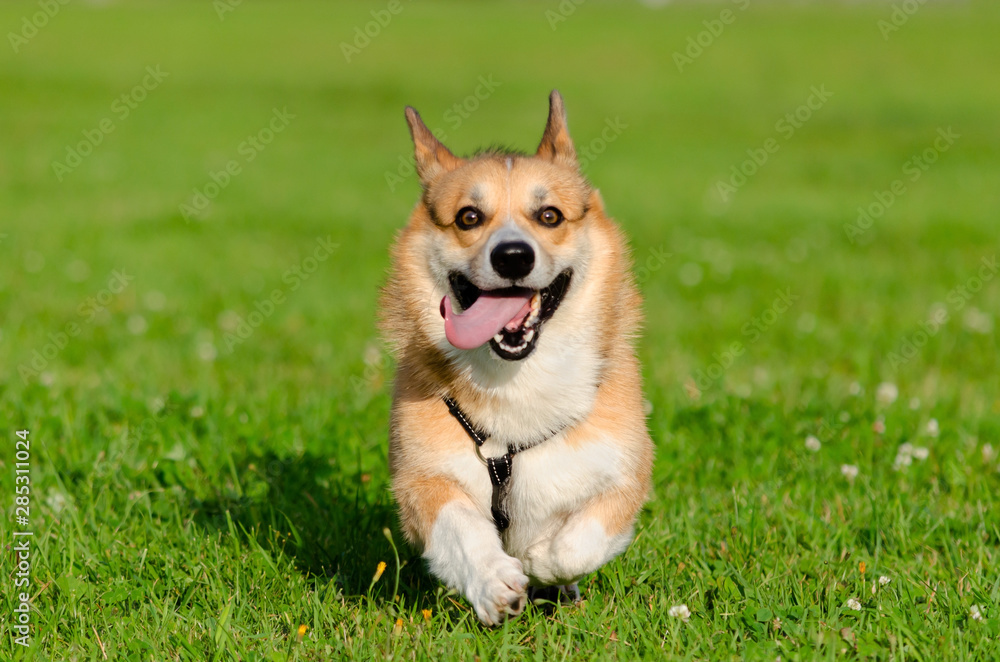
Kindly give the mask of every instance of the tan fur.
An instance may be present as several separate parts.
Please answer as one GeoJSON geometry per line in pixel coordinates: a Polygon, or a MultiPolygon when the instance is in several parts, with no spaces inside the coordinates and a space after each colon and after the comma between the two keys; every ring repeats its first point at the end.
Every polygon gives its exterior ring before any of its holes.
{"type": "MultiPolygon", "coordinates": [[[[489,480],[473,461],[474,445],[441,401],[444,394],[455,398],[472,421],[487,421],[518,396],[507,391],[523,367],[497,358],[496,375],[487,374],[442,343],[443,324],[437,308],[449,285],[432,267],[433,255],[472,260],[504,218],[533,239],[556,261],[586,260],[569,288],[577,309],[588,311],[584,324],[595,329],[591,340],[597,357],[593,402],[585,418],[561,432],[567,448],[581,450],[613,438],[622,469],[617,483],[585,502],[574,512],[592,515],[610,536],[628,535],[636,515],[649,492],[653,450],[643,416],[639,365],[632,346],[640,325],[640,298],[630,273],[630,261],[622,232],[606,215],[601,198],[579,172],[560,97],[553,92],[548,125],[535,156],[491,153],[469,159],[457,158],[432,136],[413,109],[407,109],[423,194],[392,249],[392,272],[381,297],[381,328],[398,361],[390,434],[389,458],[394,492],[406,538],[423,549],[429,542],[439,511],[450,503],[459,502],[488,519],[489,480]],[[453,222],[457,211],[471,204],[482,210],[489,220],[478,228],[463,231],[453,222]],[[532,208],[545,204],[561,208],[566,220],[556,228],[545,227],[530,216],[532,208]],[[455,466],[471,466],[470,472],[456,474],[455,466]]],[[[538,352],[575,352],[573,344],[558,345],[560,328],[577,329],[568,318],[555,323],[564,312],[560,307],[542,331],[538,352]]],[[[545,416],[545,411],[531,412],[531,401],[524,403],[525,415],[545,416]]],[[[488,430],[491,434],[503,439],[504,430],[488,430]]]]}

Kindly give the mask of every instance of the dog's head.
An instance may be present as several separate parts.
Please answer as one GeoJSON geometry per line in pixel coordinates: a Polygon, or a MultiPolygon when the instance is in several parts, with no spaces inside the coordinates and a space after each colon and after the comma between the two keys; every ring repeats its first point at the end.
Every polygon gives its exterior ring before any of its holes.
{"type": "Polygon", "coordinates": [[[492,149],[466,159],[457,157],[430,132],[415,109],[407,107],[406,116],[414,143],[416,167],[424,193],[416,214],[424,217],[428,242],[425,246],[434,291],[440,296],[439,312],[448,343],[461,350],[470,350],[488,344],[494,354],[505,361],[519,361],[531,355],[545,326],[583,273],[591,250],[585,229],[592,215],[601,215],[600,198],[581,174],[567,127],[562,97],[555,90],[551,93],[548,121],[540,144],[533,155],[492,149]]]}

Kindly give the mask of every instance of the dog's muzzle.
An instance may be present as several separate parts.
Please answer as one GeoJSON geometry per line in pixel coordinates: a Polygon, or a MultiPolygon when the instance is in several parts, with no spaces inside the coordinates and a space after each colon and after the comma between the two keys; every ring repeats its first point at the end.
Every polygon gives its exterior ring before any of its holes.
{"type": "Polygon", "coordinates": [[[460,349],[472,349],[488,342],[493,350],[500,358],[511,361],[521,360],[529,356],[536,346],[544,323],[551,318],[567,293],[572,277],[572,269],[561,272],[547,287],[536,291],[525,288],[506,288],[495,290],[481,290],[464,275],[458,272],[450,273],[449,280],[453,294],[463,312],[457,314],[452,308],[450,299],[446,295],[441,303],[441,313],[445,320],[446,332],[449,342],[460,349]]]}

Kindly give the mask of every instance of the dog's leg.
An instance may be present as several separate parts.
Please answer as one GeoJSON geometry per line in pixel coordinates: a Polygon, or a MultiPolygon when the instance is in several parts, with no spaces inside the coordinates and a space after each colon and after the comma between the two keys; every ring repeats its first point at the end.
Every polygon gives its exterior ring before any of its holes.
{"type": "Polygon", "coordinates": [[[612,492],[596,499],[584,509],[568,518],[564,525],[551,538],[537,542],[528,549],[526,556],[526,571],[536,583],[547,585],[566,585],[574,583],[583,576],[598,569],[625,550],[632,538],[634,514],[642,502],[630,493],[612,492]]]}
{"type": "Polygon", "coordinates": [[[480,620],[489,625],[496,625],[507,617],[519,615],[525,606],[528,579],[524,574],[521,562],[505,553],[493,522],[463,499],[454,499],[441,508],[431,530],[424,552],[432,572],[449,586],[463,592],[472,604],[480,620]]]}
{"type": "Polygon", "coordinates": [[[470,442],[441,404],[435,401],[422,420],[417,416],[424,405],[410,404],[396,412],[396,427],[390,441],[390,466],[393,472],[393,493],[399,508],[401,527],[408,541],[420,549],[432,573],[450,587],[459,591],[467,597],[480,620],[489,625],[500,623],[506,616],[519,614],[525,608],[527,580],[521,562],[505,553],[499,536],[488,510],[492,488],[470,442]],[[443,472],[442,467],[459,476],[475,476],[481,471],[481,480],[464,484],[443,472]],[[411,436],[403,438],[401,430],[411,430],[411,436]],[[405,425],[401,421],[404,416],[410,416],[405,425]]]}

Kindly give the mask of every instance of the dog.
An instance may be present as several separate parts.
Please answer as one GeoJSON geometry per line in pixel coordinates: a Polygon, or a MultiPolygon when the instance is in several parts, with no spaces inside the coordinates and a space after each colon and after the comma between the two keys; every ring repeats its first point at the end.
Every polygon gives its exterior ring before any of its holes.
{"type": "Polygon", "coordinates": [[[560,595],[579,598],[575,583],[624,551],[632,540],[635,518],[650,492],[653,445],[646,427],[639,364],[633,347],[641,321],[641,305],[623,232],[605,213],[601,196],[581,174],[560,94],[552,91],[544,134],[534,154],[491,148],[468,158],[457,157],[431,133],[412,106],[405,108],[422,195],[391,251],[392,268],[381,298],[381,328],[397,362],[390,426],[389,464],[403,535],[421,552],[434,576],[466,596],[483,624],[494,625],[523,612],[530,587],[559,587],[560,595]]]}

